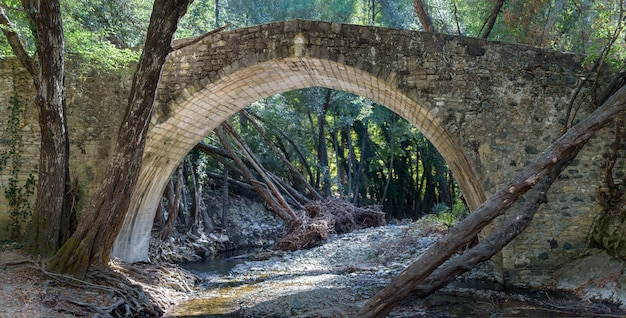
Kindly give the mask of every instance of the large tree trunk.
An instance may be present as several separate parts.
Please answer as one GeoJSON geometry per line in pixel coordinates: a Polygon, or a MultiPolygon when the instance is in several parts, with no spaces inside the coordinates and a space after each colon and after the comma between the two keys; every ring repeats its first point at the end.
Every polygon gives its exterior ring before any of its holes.
{"type": "Polygon", "coordinates": [[[38,171],[38,189],[32,219],[31,235],[28,244],[28,249],[31,253],[49,256],[56,252],[71,234],[69,176],[69,141],[65,111],[64,62],[64,39],[59,0],[33,3],[23,0],[24,9],[30,22],[36,28],[38,61],[34,61],[28,54],[4,13],[0,7],[0,22],[1,28],[18,59],[31,75],[37,91],[35,102],[39,111],[39,122],[41,138],[39,166],[38,171]]]}
{"type": "Polygon", "coordinates": [[[581,144],[570,153],[553,169],[549,175],[544,177],[526,196],[525,204],[519,208],[506,222],[503,226],[499,227],[496,231],[463,253],[450,259],[437,269],[420,284],[413,288],[412,293],[421,297],[425,297],[434,292],[444,287],[455,279],[461,274],[470,270],[479,263],[489,259],[509,243],[529,226],[536,212],[541,204],[548,202],[546,194],[551,185],[561,172],[576,156],[584,144],[581,144]]]}
{"type": "Polygon", "coordinates": [[[162,68],[171,49],[171,45],[178,21],[183,16],[192,0],[155,0],[143,52],[133,79],[128,106],[120,129],[116,146],[102,181],[85,210],[85,216],[78,226],[77,230],[48,263],[49,269],[56,272],[71,274],[83,278],[91,265],[107,265],[112,247],[125,217],[141,166],[147,132],[162,68]]]}
{"type": "Polygon", "coordinates": [[[626,108],[626,85],[612,96],[587,118],[573,127],[551,145],[537,158],[520,172],[516,176],[509,184],[502,188],[465,219],[450,229],[442,239],[433,245],[408,267],[387,286],[368,301],[360,310],[358,317],[384,317],[419,285],[424,283],[431,273],[468,243],[487,225],[497,217],[501,215],[516,202],[518,198],[532,188],[541,180],[553,171],[580,145],[584,143],[599,129],[614,118],[618,113],[626,108]]]}
{"type": "Polygon", "coordinates": [[[426,10],[424,2],[421,0],[414,0],[413,3],[414,8],[419,20],[422,25],[424,33],[425,32],[435,32],[435,29],[431,19],[429,15],[426,10]]]}
{"type": "MultiPolygon", "coordinates": [[[[65,111],[64,62],[64,41],[59,1],[45,1],[40,3],[37,13],[30,14],[36,23],[38,38],[37,54],[40,58],[39,84],[36,101],[39,109],[39,122],[41,138],[41,147],[38,178],[38,189],[32,219],[32,235],[28,246],[31,253],[51,255],[59,249],[72,233],[70,218],[69,199],[69,141],[65,111]]],[[[31,12],[38,8],[25,8],[31,12]]]]}

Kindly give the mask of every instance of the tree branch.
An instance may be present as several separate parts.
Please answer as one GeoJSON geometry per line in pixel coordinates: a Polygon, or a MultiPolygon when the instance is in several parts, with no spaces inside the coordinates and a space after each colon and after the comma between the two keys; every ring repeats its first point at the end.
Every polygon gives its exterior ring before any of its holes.
{"type": "Polygon", "coordinates": [[[3,4],[0,8],[0,28],[4,34],[15,55],[20,62],[26,69],[31,76],[35,77],[38,75],[36,69],[34,61],[29,55],[15,30],[13,25],[6,15],[4,9],[9,7],[7,7],[3,4]]]}
{"type": "Polygon", "coordinates": [[[424,32],[435,32],[435,28],[434,27],[431,19],[427,12],[426,13],[424,2],[421,0],[414,0],[413,3],[414,8],[419,19],[422,25],[424,32]]]}
{"type": "Polygon", "coordinates": [[[489,16],[483,25],[480,31],[479,30],[479,35],[480,37],[485,39],[489,37],[490,33],[492,30],[498,15],[505,1],[503,0],[497,0],[492,9],[489,16]],[[483,33],[483,29],[486,25],[486,28],[483,33]]]}
{"type": "Polygon", "coordinates": [[[546,194],[552,184],[556,179],[560,173],[576,156],[582,148],[583,144],[581,144],[570,153],[565,160],[562,160],[549,175],[544,177],[531,192],[528,193],[526,203],[515,212],[513,214],[505,224],[500,227],[493,233],[473,247],[462,254],[451,259],[438,268],[421,283],[413,289],[413,293],[420,297],[424,297],[444,287],[463,273],[468,271],[479,263],[489,259],[508,244],[528,227],[533,219],[536,212],[542,203],[548,203],[546,194]]]}

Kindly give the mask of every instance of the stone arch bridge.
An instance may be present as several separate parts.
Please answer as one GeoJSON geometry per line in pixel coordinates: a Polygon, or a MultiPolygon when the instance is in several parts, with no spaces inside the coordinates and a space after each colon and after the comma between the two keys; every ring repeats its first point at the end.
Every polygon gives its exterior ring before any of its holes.
{"type": "MultiPolygon", "coordinates": [[[[471,208],[475,208],[517,171],[560,135],[569,103],[587,70],[581,67],[582,56],[465,37],[334,23],[294,20],[216,33],[172,53],[163,71],[156,107],[145,150],[143,166],[128,214],[112,254],[128,261],[148,260],[148,244],[153,217],[167,181],[182,158],[217,126],[243,108],[260,99],[295,89],[318,86],[350,92],[370,99],[394,111],[419,128],[441,153],[453,172],[471,208]]],[[[535,259],[556,262],[573,249],[585,246],[580,230],[571,227],[589,225],[592,219],[589,212],[594,207],[591,190],[599,181],[584,175],[594,166],[592,149],[581,153],[578,165],[586,168],[572,168],[564,176],[567,182],[556,183],[552,191],[557,197],[537,218],[529,236],[522,236],[502,253],[502,266],[511,269],[532,266],[535,259]]]]}

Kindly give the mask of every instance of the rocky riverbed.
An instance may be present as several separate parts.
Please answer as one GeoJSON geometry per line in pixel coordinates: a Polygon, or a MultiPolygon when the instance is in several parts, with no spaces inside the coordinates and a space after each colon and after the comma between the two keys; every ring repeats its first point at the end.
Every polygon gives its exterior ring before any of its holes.
{"type": "MultiPolygon", "coordinates": [[[[283,253],[253,253],[224,260],[191,264],[186,267],[203,277],[202,291],[192,299],[175,307],[168,312],[168,317],[353,317],[360,306],[403,270],[409,263],[440,238],[445,228],[433,222],[422,221],[413,223],[366,229],[343,235],[330,237],[326,244],[312,249],[283,253]],[[254,260],[260,255],[265,260],[254,260]]],[[[463,276],[450,286],[425,299],[410,299],[394,310],[389,317],[553,317],[568,317],[589,314],[611,317],[625,316],[626,312],[617,305],[580,297],[569,293],[550,291],[512,290],[497,290],[499,278],[487,263],[463,276]]]]}

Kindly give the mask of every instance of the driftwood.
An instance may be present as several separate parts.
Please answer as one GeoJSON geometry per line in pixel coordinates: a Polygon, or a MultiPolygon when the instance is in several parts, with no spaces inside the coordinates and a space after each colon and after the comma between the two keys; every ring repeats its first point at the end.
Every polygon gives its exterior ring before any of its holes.
{"type": "Polygon", "coordinates": [[[310,248],[318,245],[324,241],[331,233],[341,234],[364,228],[370,227],[381,226],[386,224],[384,211],[383,213],[379,206],[361,207],[357,207],[343,200],[328,200],[326,201],[313,201],[306,205],[303,210],[298,210],[298,221],[296,226],[291,227],[285,235],[279,240],[275,244],[271,249],[278,250],[289,251],[310,248]]]}

